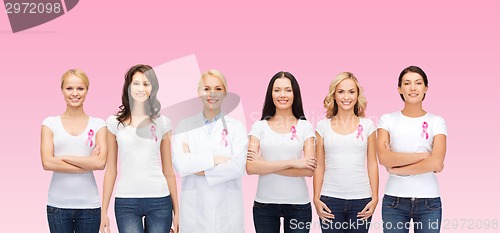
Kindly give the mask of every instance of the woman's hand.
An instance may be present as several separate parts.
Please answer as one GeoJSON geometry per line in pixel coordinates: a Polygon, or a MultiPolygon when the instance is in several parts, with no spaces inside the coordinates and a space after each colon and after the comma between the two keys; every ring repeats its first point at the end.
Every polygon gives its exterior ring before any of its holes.
{"type": "Polygon", "coordinates": [[[300,169],[304,168],[308,169],[313,170],[317,167],[317,163],[316,158],[312,157],[304,157],[294,161],[294,166],[292,167],[300,169]]]}
{"type": "Polygon", "coordinates": [[[364,208],[361,212],[358,212],[357,217],[361,219],[361,220],[365,220],[372,216],[374,212],[378,202],[378,200],[376,200],[372,199],[364,208]]]}
{"type": "Polygon", "coordinates": [[[108,233],[112,232],[110,230],[110,225],[108,216],[106,215],[101,214],[101,220],[100,229],[100,233],[108,233]]]}
{"type": "Polygon", "coordinates": [[[248,150],[247,153],[247,160],[250,161],[262,161],[264,160],[261,155],[260,150],[259,152],[251,151],[253,150],[248,150]]]}
{"type": "Polygon", "coordinates": [[[331,212],[331,211],[326,204],[319,199],[315,197],[314,201],[313,201],[318,215],[322,221],[327,222],[331,222],[335,217],[331,212]]]}
{"type": "Polygon", "coordinates": [[[179,215],[177,212],[175,215],[174,213],[173,224],[173,225],[170,231],[170,233],[178,233],[179,231],[179,215]]]}

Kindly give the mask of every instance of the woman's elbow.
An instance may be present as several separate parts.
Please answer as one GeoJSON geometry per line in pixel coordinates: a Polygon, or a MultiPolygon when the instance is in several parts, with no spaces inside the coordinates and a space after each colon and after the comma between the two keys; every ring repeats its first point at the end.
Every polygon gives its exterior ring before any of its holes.
{"type": "Polygon", "coordinates": [[[106,162],[105,161],[98,164],[97,165],[95,170],[104,170],[106,167],[106,162]]]}
{"type": "Polygon", "coordinates": [[[313,177],[314,175],[314,170],[307,169],[306,173],[305,174],[306,177],[313,177]]]}
{"type": "Polygon", "coordinates": [[[43,170],[47,171],[51,171],[51,169],[50,165],[46,162],[42,162],[42,166],[43,170]]]}
{"type": "Polygon", "coordinates": [[[253,162],[247,162],[246,165],[246,173],[249,175],[256,175],[257,173],[257,171],[256,171],[254,166],[251,163],[253,162]]]}

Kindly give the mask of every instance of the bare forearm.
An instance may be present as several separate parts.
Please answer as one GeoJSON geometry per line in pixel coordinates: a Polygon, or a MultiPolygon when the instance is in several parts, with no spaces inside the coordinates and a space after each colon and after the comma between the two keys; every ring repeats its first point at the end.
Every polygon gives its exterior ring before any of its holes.
{"type": "Polygon", "coordinates": [[[60,158],[67,163],[68,163],[81,168],[88,171],[97,170],[103,170],[105,166],[105,160],[102,158],[97,157],[99,156],[87,156],[83,157],[77,156],[64,156],[60,158]]]}
{"type": "Polygon", "coordinates": [[[322,188],[325,170],[324,166],[318,165],[314,172],[313,185],[313,198],[319,198],[320,197],[322,188]]]}
{"type": "Polygon", "coordinates": [[[379,177],[378,166],[376,163],[375,165],[371,165],[368,169],[369,180],[372,194],[372,199],[377,200],[378,202],[378,198],[379,194],[378,192],[379,186],[379,177]]]}
{"type": "Polygon", "coordinates": [[[305,168],[300,168],[302,169],[296,168],[289,168],[284,170],[276,172],[274,173],[276,174],[284,176],[295,177],[309,177],[313,176],[314,172],[313,170],[305,168]]]}
{"type": "Polygon", "coordinates": [[[164,172],[164,174],[166,177],[169,190],[172,201],[174,215],[179,213],[179,207],[178,200],[177,189],[175,173],[172,171],[166,171],[168,172],[164,172]]]}
{"type": "Polygon", "coordinates": [[[440,166],[442,166],[442,162],[440,163],[434,159],[430,157],[426,159],[425,159],[420,162],[413,164],[401,167],[395,168],[393,168],[391,173],[399,175],[411,175],[422,174],[435,171],[440,170],[440,166]]]}
{"type": "Polygon", "coordinates": [[[382,156],[380,160],[385,167],[398,167],[405,166],[417,163],[425,159],[425,155],[422,153],[402,153],[389,151],[385,151],[382,156]]]}
{"type": "Polygon", "coordinates": [[[106,170],[104,178],[103,187],[103,192],[102,209],[102,213],[107,215],[107,212],[115,184],[117,174],[116,171],[112,171],[106,170]]]}
{"type": "Polygon", "coordinates": [[[70,164],[56,157],[51,157],[53,158],[47,159],[42,163],[43,167],[44,170],[57,172],[66,173],[84,173],[89,171],[82,168],[71,164],[70,164]]]}
{"type": "Polygon", "coordinates": [[[248,161],[247,164],[247,170],[248,174],[264,175],[279,172],[293,167],[293,165],[292,160],[272,161],[273,162],[261,160],[259,161],[248,161]]]}

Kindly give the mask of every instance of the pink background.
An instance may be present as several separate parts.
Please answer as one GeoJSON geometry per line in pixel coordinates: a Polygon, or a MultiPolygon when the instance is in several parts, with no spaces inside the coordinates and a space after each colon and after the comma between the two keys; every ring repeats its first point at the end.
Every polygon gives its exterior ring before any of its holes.
{"type": "MultiPolygon", "coordinates": [[[[241,96],[248,129],[260,114],[267,84],[274,73],[281,70],[292,71],[301,85],[307,117],[314,123],[323,118],[322,102],[332,78],[339,72],[351,71],[359,78],[369,102],[367,116],[376,121],[381,114],[402,109],[402,103],[397,92],[397,75],[407,65],[420,65],[428,74],[430,86],[423,108],[445,118],[449,129],[448,146],[445,170],[439,176],[444,206],[443,232],[498,232],[484,229],[484,220],[499,220],[498,151],[494,134],[500,127],[491,119],[497,116],[500,57],[498,4],[494,1],[475,1],[471,3],[423,1],[415,2],[388,1],[364,2],[359,1],[313,2],[274,1],[264,4],[227,1],[82,1],[72,11],[49,23],[15,34],[11,32],[7,14],[0,13],[1,122],[4,126],[0,135],[2,154],[0,159],[1,199],[0,228],[5,232],[48,232],[45,208],[51,173],[43,170],[40,163],[39,146],[41,121],[47,116],[60,114],[66,109],[59,87],[61,74],[69,68],[78,67],[84,69],[91,78],[91,88],[85,106],[88,114],[104,118],[118,110],[123,73],[132,65],[142,62],[156,66],[190,55],[198,62],[200,70],[192,70],[195,74],[210,68],[220,69],[228,78],[231,91],[241,96]],[[452,220],[459,221],[459,229],[452,229],[452,220]]],[[[251,204],[255,193],[257,176],[244,176],[246,232],[253,232],[251,204]]],[[[187,91],[194,94],[195,86],[188,90],[182,85],[187,80],[161,79],[161,91],[173,96],[185,96],[187,91]]],[[[386,178],[385,170],[381,169],[380,199],[386,178]]],[[[374,217],[375,222],[381,222],[380,204],[374,217]]],[[[96,177],[101,188],[103,172],[98,170],[96,177]]],[[[108,213],[114,224],[114,215],[111,208],[108,213]]],[[[376,228],[371,232],[383,232],[376,228]]]]}

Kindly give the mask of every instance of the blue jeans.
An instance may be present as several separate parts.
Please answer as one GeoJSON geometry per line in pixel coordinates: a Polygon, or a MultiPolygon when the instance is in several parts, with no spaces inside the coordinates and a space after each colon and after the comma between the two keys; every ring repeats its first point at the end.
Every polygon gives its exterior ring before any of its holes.
{"type": "Polygon", "coordinates": [[[332,212],[335,217],[331,222],[324,222],[320,219],[322,230],[323,233],[338,233],[342,232],[355,233],[364,233],[368,232],[370,225],[371,217],[366,220],[361,220],[357,218],[357,213],[362,211],[368,203],[372,200],[371,198],[357,199],[351,199],[351,200],[336,198],[322,195],[320,198],[321,201],[325,203],[332,212]]]}
{"type": "Polygon", "coordinates": [[[69,209],[47,206],[47,215],[49,227],[51,233],[98,233],[99,231],[101,217],[101,208],[89,209],[69,209]]]}
{"type": "Polygon", "coordinates": [[[441,224],[442,212],[442,205],[440,197],[434,198],[404,198],[385,195],[383,199],[382,208],[382,217],[384,229],[384,233],[408,233],[410,228],[410,219],[413,219],[413,228],[415,233],[439,233],[441,224]]]}
{"type": "Polygon", "coordinates": [[[170,196],[165,197],[153,198],[115,198],[115,215],[119,232],[132,233],[169,233],[172,223],[172,201],[170,196]],[[144,225],[142,220],[144,216],[144,225]]]}
{"type": "Polygon", "coordinates": [[[256,233],[280,233],[280,218],[284,217],[284,233],[308,233],[310,229],[312,217],[312,213],[311,204],[273,204],[261,203],[254,201],[253,212],[253,216],[256,233]]]}

